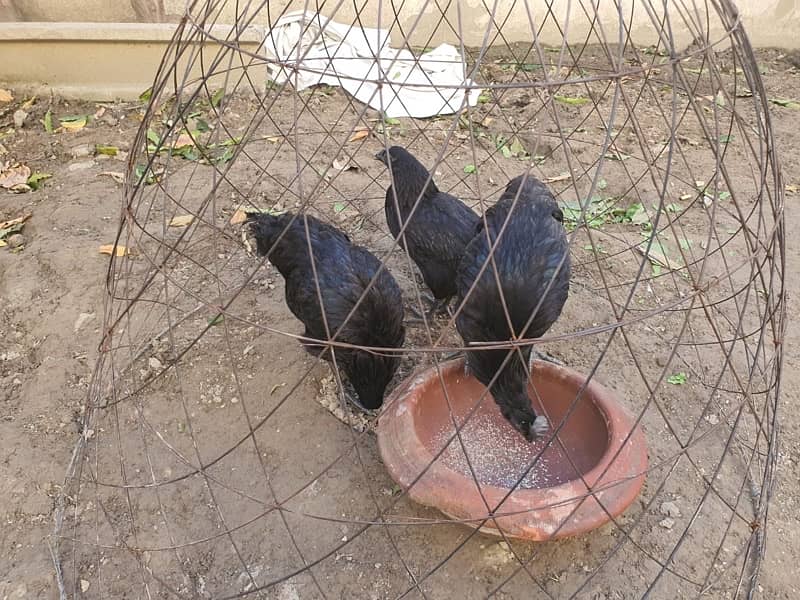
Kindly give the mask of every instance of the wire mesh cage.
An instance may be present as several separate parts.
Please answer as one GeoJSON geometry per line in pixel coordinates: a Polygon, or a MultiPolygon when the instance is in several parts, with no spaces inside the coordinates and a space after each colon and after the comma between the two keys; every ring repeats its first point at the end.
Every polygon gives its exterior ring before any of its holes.
{"type": "MultiPolygon", "coordinates": [[[[460,2],[271,3],[265,1],[195,0],[188,7],[154,80],[146,113],[131,153],[117,245],[109,267],[101,351],[83,413],[83,426],[57,507],[53,549],[62,597],[209,598],[627,598],[750,597],[756,592],[775,457],[784,319],[782,189],[764,88],[737,12],[731,2],[460,2]],[[284,277],[257,251],[246,223],[252,214],[314,216],[370,252],[401,289],[408,319],[384,413],[416,369],[441,369],[453,353],[469,351],[457,328],[458,303],[445,315],[427,313],[426,287],[407,251],[389,230],[384,213],[391,170],[374,157],[393,146],[403,146],[423,163],[438,186],[484,216],[513,178],[525,173],[547,185],[561,208],[571,263],[569,298],[553,327],[536,340],[519,336],[496,345],[511,354],[532,345],[611,391],[647,438],[648,461],[638,501],[594,531],[563,539],[518,540],[498,526],[499,541],[482,533],[504,508],[487,504],[483,516],[468,522],[411,501],[415,486],[396,486],[381,460],[374,430],[376,414],[355,407],[341,369],[302,350],[307,335],[284,301],[284,277]]],[[[526,464],[527,442],[465,419],[431,462],[462,458],[479,491],[478,470],[517,461],[524,472],[510,487],[536,487],[523,477],[547,466],[541,458],[526,464]],[[476,452],[467,439],[470,428],[494,438],[476,452]]],[[[321,343],[332,356],[348,347],[332,334],[321,343]]]]}

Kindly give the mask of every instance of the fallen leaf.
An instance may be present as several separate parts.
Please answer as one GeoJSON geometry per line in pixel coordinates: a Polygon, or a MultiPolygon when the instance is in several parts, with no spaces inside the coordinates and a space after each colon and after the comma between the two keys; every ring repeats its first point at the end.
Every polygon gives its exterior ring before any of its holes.
{"type": "Polygon", "coordinates": [[[115,146],[95,145],[95,154],[101,154],[109,156],[116,156],[119,152],[119,148],[115,146]]]}
{"type": "Polygon", "coordinates": [[[188,133],[184,132],[179,135],[176,139],[174,144],[174,148],[180,148],[190,146],[195,146],[195,142],[193,137],[188,133]]]}
{"type": "Polygon", "coordinates": [[[215,326],[221,324],[224,320],[224,316],[221,312],[214,317],[208,319],[208,324],[211,326],[215,326]]]}
{"type": "Polygon", "coordinates": [[[247,218],[247,213],[241,209],[237,209],[232,216],[229,222],[234,225],[239,224],[246,222],[247,218]]]}
{"type": "Polygon", "coordinates": [[[354,132],[352,136],[348,140],[348,142],[354,142],[368,137],[370,133],[368,129],[361,129],[354,132]]]}
{"type": "Polygon", "coordinates": [[[183,227],[187,226],[192,223],[194,219],[194,215],[180,215],[172,218],[169,224],[170,227],[183,227]]]}
{"type": "Polygon", "coordinates": [[[8,189],[12,189],[18,186],[26,184],[32,172],[28,166],[17,163],[12,165],[8,164],[4,167],[0,167],[0,187],[8,189]]]}
{"type": "Polygon", "coordinates": [[[475,165],[469,164],[463,168],[464,173],[467,174],[471,174],[476,172],[476,168],[475,165]]]}
{"type": "Polygon", "coordinates": [[[52,113],[49,109],[46,113],[42,122],[46,132],[52,134],[54,130],[53,126],[52,117],[52,113]]]}
{"type": "Polygon", "coordinates": [[[125,181],[125,177],[124,173],[120,172],[105,171],[98,174],[98,176],[107,176],[112,178],[115,182],[123,185],[125,181]]]}
{"type": "Polygon", "coordinates": [[[69,131],[77,131],[85,127],[88,121],[88,115],[74,115],[76,116],[60,117],[59,120],[61,127],[69,131]]]}
{"type": "Polygon", "coordinates": [[[27,100],[22,104],[20,108],[23,110],[27,110],[36,103],[37,99],[37,96],[33,96],[27,100]]]}
{"type": "Polygon", "coordinates": [[[785,191],[789,193],[793,194],[797,193],[800,188],[799,186],[791,184],[787,184],[785,187],[785,191]]]}
{"type": "Polygon", "coordinates": [[[4,89],[0,89],[0,102],[5,103],[11,102],[13,100],[13,96],[12,95],[9,91],[4,89]]]}
{"type": "Polygon", "coordinates": [[[34,172],[28,179],[26,183],[32,190],[37,190],[40,186],[40,182],[44,180],[52,177],[52,174],[39,172],[34,172]]]}
{"type": "Polygon", "coordinates": [[[571,177],[571,173],[563,173],[557,176],[548,177],[543,180],[546,183],[551,183],[569,180],[571,177]]]}
{"type": "Polygon", "coordinates": [[[0,247],[4,247],[8,245],[4,240],[0,240],[0,247]]]}
{"type": "Polygon", "coordinates": [[[333,209],[335,213],[339,213],[343,211],[346,207],[344,203],[335,203],[333,207],[333,209]]]}
{"type": "Polygon", "coordinates": [[[151,99],[152,95],[152,87],[151,87],[142,92],[139,96],[139,101],[143,103],[147,102],[151,99]]]}
{"type": "Polygon", "coordinates": [[[98,249],[98,253],[104,254],[111,255],[115,253],[117,257],[122,257],[130,253],[127,247],[122,245],[107,244],[105,245],[101,245],[98,249]]]}
{"type": "Polygon", "coordinates": [[[556,95],[552,97],[557,101],[568,105],[579,106],[583,105],[589,102],[589,98],[581,97],[570,97],[564,96],[556,95]]]}
{"type": "Polygon", "coordinates": [[[0,222],[0,235],[2,235],[2,230],[10,228],[16,225],[21,224],[31,217],[31,214],[27,214],[25,215],[8,221],[0,222]]]}
{"type": "Polygon", "coordinates": [[[673,385],[684,385],[687,381],[687,375],[683,372],[679,372],[668,377],[667,382],[673,385]]]}
{"type": "Polygon", "coordinates": [[[768,100],[772,103],[785,108],[796,109],[800,109],[800,103],[796,100],[781,99],[775,98],[771,98],[768,100]]]}
{"type": "Polygon", "coordinates": [[[225,89],[224,88],[216,90],[211,98],[211,104],[214,108],[218,107],[223,98],[225,94],[225,89]]]}

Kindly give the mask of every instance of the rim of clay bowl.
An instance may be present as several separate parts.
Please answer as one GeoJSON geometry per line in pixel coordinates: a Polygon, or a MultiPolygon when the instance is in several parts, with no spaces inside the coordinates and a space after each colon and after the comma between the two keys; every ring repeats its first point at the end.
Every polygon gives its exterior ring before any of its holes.
{"type": "MultiPolygon", "coordinates": [[[[637,497],[643,484],[648,463],[646,441],[642,431],[612,392],[594,379],[588,382],[581,395],[595,405],[605,421],[608,434],[607,446],[596,465],[583,475],[584,482],[579,478],[551,487],[517,489],[509,495],[509,489],[481,483],[485,504],[472,477],[451,470],[439,459],[415,482],[420,473],[430,464],[434,457],[418,436],[413,416],[413,405],[420,400],[422,391],[429,385],[439,385],[437,369],[433,366],[416,370],[388,396],[378,422],[377,432],[380,455],[391,476],[415,502],[436,508],[453,519],[492,535],[500,535],[499,526],[508,537],[544,541],[579,535],[601,526],[622,513],[637,497]],[[495,514],[483,523],[492,508],[495,514]],[[634,429],[626,444],[624,438],[634,429]],[[598,490],[591,494],[589,487],[598,490]]],[[[576,393],[586,381],[586,377],[571,369],[542,361],[535,361],[535,377],[545,376],[576,393]]],[[[463,357],[438,364],[443,378],[448,379],[456,368],[463,372],[463,357]]],[[[494,402],[487,395],[483,401],[494,402]]]]}

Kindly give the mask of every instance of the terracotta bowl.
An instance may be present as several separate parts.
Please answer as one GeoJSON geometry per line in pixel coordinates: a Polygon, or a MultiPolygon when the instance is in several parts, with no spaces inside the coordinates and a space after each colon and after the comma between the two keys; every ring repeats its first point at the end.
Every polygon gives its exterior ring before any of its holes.
{"type": "Polygon", "coordinates": [[[416,372],[387,398],[376,429],[381,456],[392,478],[418,503],[437,508],[450,517],[497,536],[499,526],[508,537],[541,541],[572,536],[597,528],[623,512],[634,500],[641,489],[648,460],[644,435],[609,390],[592,380],[581,393],[577,404],[555,438],[552,432],[564,419],[586,378],[578,373],[550,363],[535,361],[529,393],[537,413],[544,412],[551,424],[551,432],[530,444],[503,418],[492,397],[487,393],[469,419],[464,420],[486,389],[475,379],[464,375],[463,358],[439,364],[447,395],[435,368],[416,372]],[[455,435],[454,419],[461,427],[461,443],[455,435]],[[470,468],[475,472],[480,491],[470,468]],[[490,510],[495,517],[487,519],[490,510]]]}

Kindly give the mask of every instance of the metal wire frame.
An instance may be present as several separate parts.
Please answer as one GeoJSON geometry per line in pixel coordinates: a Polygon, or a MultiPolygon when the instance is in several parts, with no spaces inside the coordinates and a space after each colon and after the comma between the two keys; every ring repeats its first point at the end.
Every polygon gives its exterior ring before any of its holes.
{"type": "MultiPolygon", "coordinates": [[[[364,240],[389,270],[406,272],[412,303],[423,306],[410,259],[386,231],[379,208],[369,209],[369,201],[383,201],[383,176],[366,175],[361,189],[338,183],[341,173],[306,181],[320,159],[331,154],[368,155],[369,138],[354,145],[348,141],[372,112],[343,94],[336,95],[342,107],[332,124],[310,109],[320,90],[296,94],[289,83],[264,90],[252,74],[264,68],[263,46],[252,52],[240,46],[239,35],[258,20],[273,24],[279,17],[267,2],[194,1],[188,8],[155,79],[152,98],[130,157],[129,174],[145,161],[145,174],[162,168],[165,175],[148,187],[144,178],[129,177],[117,241],[137,250],[136,259],[111,257],[104,334],[84,416],[84,435],[78,440],[58,507],[52,548],[63,598],[77,590],[90,562],[102,566],[108,552],[135,559],[126,581],[148,593],[185,598],[203,594],[188,552],[211,542],[226,541],[245,580],[245,590],[215,589],[213,598],[234,598],[261,593],[306,574],[316,595],[325,599],[339,593],[318,579],[325,562],[373,530],[381,531],[401,569],[394,597],[440,597],[434,577],[475,541],[479,526],[510,513],[489,505],[473,531],[448,547],[443,538],[438,559],[401,549],[405,530],[449,524],[454,520],[417,516],[403,489],[387,504],[369,481],[371,436],[347,429],[349,440],[319,473],[279,495],[262,449],[268,425],[280,423],[279,411],[293,401],[308,402],[300,388],[318,365],[312,363],[262,417],[255,413],[235,364],[247,327],[257,332],[250,343],[272,336],[303,339],[275,322],[244,314],[239,303],[266,263],[246,254],[237,228],[223,217],[269,188],[271,203],[330,218],[326,207],[340,202],[373,230],[364,240]],[[247,428],[211,457],[204,456],[189,402],[193,359],[214,330],[222,330],[221,346],[247,428]],[[354,455],[368,485],[370,511],[353,518],[299,509],[291,503],[354,455]],[[252,569],[238,534],[276,513],[286,538],[274,541],[279,549],[297,553],[298,567],[266,580],[252,569]],[[166,150],[169,139],[188,126],[193,105],[206,101],[214,127],[198,148],[241,137],[229,162],[187,164],[166,150]],[[186,452],[163,432],[163,423],[148,415],[148,396],[161,385],[175,385],[192,447],[186,452]],[[182,539],[173,494],[191,496],[191,481],[199,477],[215,518],[204,535],[182,539]],[[260,496],[231,484],[214,469],[251,444],[265,489],[260,496]],[[290,519],[356,526],[345,538],[311,559],[290,519]],[[226,97],[243,93],[255,99],[253,115],[239,131],[230,124],[226,103],[213,103],[212,77],[221,78],[226,97]],[[136,372],[154,340],[163,340],[170,351],[166,366],[144,377],[136,372]],[[238,523],[227,512],[225,493],[255,504],[260,512],[238,523]],[[184,588],[150,566],[147,555],[173,556],[174,576],[194,583],[184,588]],[[138,541],[148,518],[167,527],[167,545],[138,541]],[[165,452],[186,470],[173,476],[158,475],[158,452],[165,452]],[[213,34],[226,6],[238,19],[224,39],[213,34]],[[137,493],[154,492],[158,507],[151,517],[138,508],[137,493]],[[174,214],[194,214],[193,224],[173,236],[168,222],[174,214]],[[276,175],[277,165],[288,153],[296,167],[289,181],[276,175]],[[159,128],[159,143],[148,149],[147,129],[159,128]],[[280,138],[270,154],[260,150],[273,132],[280,138]],[[117,492],[125,499],[120,509],[105,494],[117,492]],[[130,470],[138,463],[146,470],[144,481],[130,470]],[[223,321],[197,319],[202,314],[224,315],[223,321]],[[94,520],[86,516],[86,503],[95,503],[94,520]],[[284,100],[290,113],[272,116],[284,100]],[[205,277],[212,289],[196,288],[205,277]],[[103,450],[116,451],[114,465],[103,450]],[[319,140],[309,150],[304,138],[319,140]]],[[[514,564],[480,593],[488,598],[510,593],[519,573],[545,598],[582,598],[596,582],[613,582],[613,562],[625,550],[643,559],[637,598],[662,597],[665,578],[696,597],[715,589],[751,597],[759,571],[775,464],[784,320],[782,186],[772,141],[767,98],[737,13],[731,2],[641,3],[659,40],[647,56],[634,44],[622,5],[617,3],[618,23],[602,24],[590,2],[568,3],[590,24],[584,41],[567,44],[573,22],[561,18],[551,2],[538,23],[533,6],[523,3],[533,40],[521,53],[502,32],[511,12],[504,15],[498,3],[483,3],[490,22],[479,50],[459,46],[473,80],[489,92],[489,106],[509,137],[549,119],[556,129],[538,136],[554,142],[550,155],[562,152],[569,179],[550,182],[558,197],[592,198],[598,191],[612,156],[621,157],[625,128],[633,132],[635,150],[613,164],[623,182],[616,194],[640,203],[653,228],[643,252],[648,256],[663,233],[678,247],[679,266],[658,274],[627,232],[592,229],[589,203],[582,202],[571,240],[575,288],[603,299],[610,312],[604,322],[563,333],[484,346],[517,352],[523,344],[577,344],[586,339],[602,340],[595,358],[587,361],[587,377],[609,376],[604,363],[616,352],[629,356],[643,394],[630,409],[655,437],[660,422],[669,438],[647,469],[648,482],[655,482],[635,517],[611,519],[617,540],[569,586],[554,587],[536,563],[559,549],[552,544],[523,547],[504,537],[514,564]],[[697,479],[683,483],[695,496],[690,518],[665,553],[648,543],[647,521],[671,492],[685,462],[697,479]],[[679,361],[708,396],[692,422],[676,422],[663,397],[669,365],[679,361]],[[491,48],[501,47],[511,63],[548,62],[537,37],[547,23],[565,36],[553,72],[516,70],[509,81],[491,81],[486,61],[491,48]],[[562,88],[611,102],[607,114],[594,101],[566,133],[556,96],[562,88]],[[693,529],[714,501],[724,506],[723,533],[714,547],[700,547],[693,529]],[[703,251],[681,245],[705,196],[717,200],[727,190],[730,202],[710,202],[703,251]],[[680,135],[693,125],[699,127],[702,149],[713,158],[713,173],[699,171],[680,135]],[[638,111],[653,107],[668,138],[654,151],[638,111]],[[642,326],[670,353],[656,369],[636,338],[642,326]],[[521,90],[535,95],[538,106],[520,119],[502,106],[521,90]],[[671,216],[667,208],[674,184],[696,187],[690,203],[671,216]],[[651,306],[636,307],[638,292],[659,285],[672,295],[651,306]],[[730,402],[717,424],[707,428],[701,418],[722,395],[730,402]],[[581,64],[593,44],[609,65],[586,75],[581,64]],[[677,563],[688,544],[705,560],[698,574],[677,563]],[[699,43],[684,52],[677,51],[674,30],[685,26],[699,43]],[[728,51],[735,76],[726,87],[717,52],[728,51]],[[717,436],[722,445],[709,463],[698,453],[717,436]],[[716,350],[723,366],[706,377],[707,358],[716,350]],[[738,545],[726,565],[718,568],[726,544],[738,545]],[[634,270],[618,274],[611,267],[636,259],[634,270]],[[716,227],[723,221],[733,227],[723,240],[716,227]],[[724,30],[716,40],[709,37],[712,21],[724,30]],[[594,123],[602,133],[594,140],[584,129],[594,123]],[[723,140],[737,135],[739,156],[723,140]],[[736,459],[740,473],[726,472],[726,462],[736,459]],[[650,323],[668,323],[672,332],[650,328],[650,323]],[[589,160],[578,157],[574,147],[588,148],[589,160]],[[656,191],[657,204],[648,206],[648,188],[656,191]],[[686,64],[699,59],[700,73],[692,73],[686,64]],[[665,84],[672,88],[665,100],[657,90],[665,84]],[[579,258],[582,240],[591,255],[579,258]],[[604,256],[601,242],[616,246],[604,256]]],[[[506,165],[499,146],[479,143],[474,107],[450,118],[410,122],[414,130],[402,143],[428,154],[430,171],[482,214],[504,184],[485,181],[485,170],[510,179],[522,168],[542,177],[541,163],[506,165]],[[465,179],[457,168],[461,135],[478,174],[465,179]]],[[[409,22],[404,4],[379,5],[379,23],[402,36],[402,45],[428,46],[437,34],[463,40],[465,15],[459,2],[424,4],[440,16],[429,37],[418,35],[423,10],[409,22]]],[[[454,317],[444,326],[425,322],[420,340],[401,349],[408,363],[423,360],[438,368],[442,354],[465,349],[452,341],[454,317]]],[[[474,478],[475,471],[461,435],[467,415],[447,442],[458,440],[474,478]]],[[[303,5],[337,17],[342,2],[303,5]]],[[[98,566],[96,591],[107,594],[113,582],[98,566]]],[[[329,335],[329,352],[350,346],[329,335]]],[[[577,396],[566,418],[554,426],[552,444],[577,403],[577,396]]],[[[539,464],[541,453],[527,465],[517,484],[539,464]]],[[[386,148],[394,142],[384,125],[379,139],[386,148]]],[[[361,27],[361,6],[351,27],[361,27]]],[[[599,493],[592,488],[574,504],[599,493]]]]}

